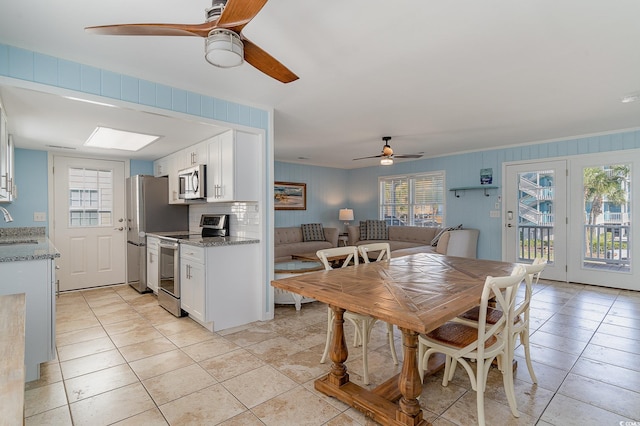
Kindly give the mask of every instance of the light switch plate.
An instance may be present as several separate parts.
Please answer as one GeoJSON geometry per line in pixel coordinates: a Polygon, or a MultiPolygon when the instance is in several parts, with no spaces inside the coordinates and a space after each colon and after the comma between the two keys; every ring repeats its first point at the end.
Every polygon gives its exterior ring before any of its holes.
{"type": "Polygon", "coordinates": [[[500,216],[500,211],[498,210],[491,210],[490,213],[490,217],[493,218],[499,218],[500,216]]]}
{"type": "Polygon", "coordinates": [[[34,222],[46,222],[46,212],[34,212],[33,219],[34,222]]]}

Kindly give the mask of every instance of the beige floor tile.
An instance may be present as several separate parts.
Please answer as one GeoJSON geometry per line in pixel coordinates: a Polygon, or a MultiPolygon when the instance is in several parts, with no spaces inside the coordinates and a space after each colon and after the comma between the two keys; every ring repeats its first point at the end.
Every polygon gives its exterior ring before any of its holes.
{"type": "Polygon", "coordinates": [[[58,333],[56,336],[56,345],[59,347],[95,339],[107,337],[107,334],[104,329],[100,325],[84,329],[72,331],[64,333],[58,333]]]}
{"type": "Polygon", "coordinates": [[[205,388],[217,383],[217,381],[202,368],[197,363],[192,365],[174,370],[164,374],[143,381],[143,384],[155,402],[158,406],[169,402],[205,388]]]}
{"type": "Polygon", "coordinates": [[[296,388],[284,393],[253,408],[252,411],[266,426],[293,425],[321,425],[340,414],[338,410],[302,387],[296,387],[296,388]]]}
{"type": "Polygon", "coordinates": [[[117,347],[121,347],[130,345],[150,340],[161,338],[164,337],[154,327],[149,326],[147,327],[142,327],[131,331],[110,335],[110,337],[113,342],[117,347]]]}
{"type": "MultiPolygon", "coordinates": [[[[485,419],[487,426],[520,425],[534,425],[536,419],[520,412],[520,417],[514,418],[508,405],[505,405],[485,397],[484,403],[485,411],[485,419]]],[[[468,391],[448,409],[444,413],[441,417],[459,425],[468,425],[477,424],[477,399],[475,391],[468,391]]]]}
{"type": "Polygon", "coordinates": [[[626,421],[632,421],[633,419],[624,418],[617,414],[607,410],[592,406],[586,403],[558,394],[556,394],[540,419],[553,425],[566,425],[570,426],[589,425],[617,425],[622,424],[626,421]]]}
{"type": "Polygon", "coordinates": [[[204,360],[199,363],[206,371],[219,381],[225,381],[231,378],[266,365],[264,362],[247,351],[243,349],[239,349],[221,355],[204,360]]]}
{"type": "Polygon", "coordinates": [[[144,358],[177,349],[175,345],[165,337],[161,337],[156,339],[146,341],[126,346],[120,347],[119,350],[122,355],[128,362],[132,362],[144,358]]]}
{"type": "Polygon", "coordinates": [[[143,321],[142,316],[134,310],[127,310],[121,312],[117,314],[105,314],[98,316],[99,321],[104,325],[116,322],[127,321],[136,322],[143,321]]]}
{"type": "Polygon", "coordinates": [[[98,317],[105,316],[110,314],[116,316],[132,311],[136,311],[133,307],[123,300],[121,298],[119,301],[98,306],[91,306],[93,313],[98,317]]]}
{"type": "Polygon", "coordinates": [[[616,348],[612,348],[589,344],[582,355],[583,358],[598,361],[636,371],[640,371],[640,354],[638,354],[621,351],[616,348]]]}
{"type": "Polygon", "coordinates": [[[247,410],[234,396],[221,385],[218,384],[170,402],[159,407],[165,417],[171,425],[198,426],[210,424],[217,424],[233,417],[247,410]]]}
{"type": "Polygon", "coordinates": [[[154,325],[158,331],[160,331],[163,335],[168,336],[174,335],[178,333],[185,333],[191,331],[202,329],[203,327],[187,317],[179,318],[169,315],[172,317],[167,319],[169,321],[162,324],[154,325]]]}
{"type": "Polygon", "coordinates": [[[342,413],[325,423],[326,426],[360,426],[363,424],[358,422],[344,413],[342,413]]]}
{"type": "Polygon", "coordinates": [[[155,405],[140,382],[129,385],[85,399],[70,404],[73,421],[75,426],[87,425],[91,426],[106,425],[111,424],[116,422],[155,408],[155,405]]]}
{"type": "Polygon", "coordinates": [[[587,359],[581,358],[576,363],[572,369],[571,373],[623,388],[640,393],[640,372],[608,364],[587,359]]]}
{"type": "Polygon", "coordinates": [[[65,333],[71,331],[79,330],[97,326],[101,325],[97,318],[93,317],[74,320],[64,321],[56,321],[56,333],[65,333]]]}
{"type": "Polygon", "coordinates": [[[247,347],[246,349],[261,359],[266,362],[273,362],[286,356],[303,350],[304,348],[298,345],[295,341],[282,337],[277,337],[272,339],[266,340],[247,347]]]}
{"type": "Polygon", "coordinates": [[[70,403],[87,398],[134,383],[138,382],[138,378],[127,364],[120,365],[98,371],[66,380],[65,385],[68,399],[70,403]]]}
{"type": "Polygon", "coordinates": [[[224,387],[230,391],[241,402],[249,408],[253,407],[293,388],[297,387],[297,384],[292,380],[272,367],[267,365],[235,377],[223,382],[224,387]]]}
{"type": "Polygon", "coordinates": [[[148,322],[144,320],[138,321],[127,321],[126,320],[101,325],[104,329],[110,336],[122,333],[130,332],[142,329],[148,329],[152,327],[148,322]]]}
{"type": "Polygon", "coordinates": [[[60,365],[58,362],[53,362],[49,363],[45,363],[41,364],[40,369],[40,378],[36,380],[25,383],[25,390],[29,390],[46,385],[62,381],[62,375],[60,365]]]}
{"type": "Polygon", "coordinates": [[[172,351],[166,352],[135,361],[129,364],[130,366],[141,380],[143,380],[160,375],[173,370],[193,364],[195,362],[187,355],[179,350],[174,350],[172,351]]]}
{"type": "Polygon", "coordinates": [[[104,352],[115,349],[115,346],[109,337],[104,337],[88,341],[80,342],[58,347],[58,357],[61,362],[67,361],[73,359],[95,354],[100,352],[104,352]]]}
{"type": "Polygon", "coordinates": [[[259,420],[251,411],[245,411],[245,412],[233,417],[219,424],[222,426],[264,426],[264,423],[259,420]]]}
{"type": "Polygon", "coordinates": [[[154,408],[144,412],[130,417],[124,420],[112,424],[115,426],[165,426],[168,424],[162,414],[158,408],[154,408]]]}
{"type": "Polygon", "coordinates": [[[25,391],[24,409],[25,417],[28,417],[48,411],[68,404],[64,388],[63,382],[58,382],[47,385],[25,391]]]}
{"type": "Polygon", "coordinates": [[[272,366],[298,383],[301,384],[328,373],[330,368],[331,363],[320,364],[320,358],[325,344],[289,355],[271,363],[272,366]]]}
{"type": "Polygon", "coordinates": [[[640,419],[640,393],[636,391],[632,391],[574,374],[570,373],[557,393],[618,414],[624,417],[636,419],[640,419]]]}
{"type": "Polygon", "coordinates": [[[85,374],[111,367],[125,363],[125,360],[116,349],[96,354],[74,359],[69,361],[61,362],[60,365],[64,380],[65,380],[85,374]]]}
{"type": "Polygon", "coordinates": [[[238,346],[222,337],[215,338],[212,338],[203,342],[184,347],[181,349],[197,362],[203,361],[210,358],[238,349],[238,346]]]}
{"type": "Polygon", "coordinates": [[[278,334],[270,330],[264,328],[256,327],[251,328],[234,333],[229,334],[225,334],[225,338],[230,341],[241,347],[246,347],[267,340],[278,337],[278,334]]]}
{"type": "Polygon", "coordinates": [[[66,405],[35,415],[25,418],[24,426],[72,426],[72,421],[68,405],[66,405]]]}
{"type": "Polygon", "coordinates": [[[202,327],[201,328],[190,331],[183,333],[179,333],[168,336],[168,339],[178,347],[183,347],[206,341],[219,336],[202,327]]]}

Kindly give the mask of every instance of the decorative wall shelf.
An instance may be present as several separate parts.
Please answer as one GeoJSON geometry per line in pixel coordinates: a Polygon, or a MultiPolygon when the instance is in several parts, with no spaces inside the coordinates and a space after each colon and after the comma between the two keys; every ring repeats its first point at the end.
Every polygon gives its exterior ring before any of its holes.
{"type": "Polygon", "coordinates": [[[459,192],[470,190],[482,190],[484,191],[484,195],[488,197],[489,195],[488,190],[492,189],[496,189],[500,188],[497,186],[485,185],[482,185],[478,186],[472,186],[462,187],[450,188],[450,191],[453,191],[455,196],[459,199],[460,195],[459,192]]]}

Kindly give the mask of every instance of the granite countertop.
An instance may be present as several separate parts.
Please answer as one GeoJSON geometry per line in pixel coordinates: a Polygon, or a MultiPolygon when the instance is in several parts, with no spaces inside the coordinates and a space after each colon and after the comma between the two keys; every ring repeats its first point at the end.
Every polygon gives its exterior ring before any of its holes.
{"type": "MultiPolygon", "coordinates": [[[[184,244],[202,247],[212,247],[247,244],[256,244],[260,242],[260,239],[231,236],[223,237],[203,237],[198,234],[192,234],[185,238],[175,238],[180,244],[184,244]]],[[[153,237],[172,237],[171,233],[163,233],[159,234],[149,233],[146,235],[153,237]]],[[[180,233],[172,233],[175,235],[180,233]]]]}
{"type": "Polygon", "coordinates": [[[51,242],[44,234],[44,227],[42,232],[37,228],[0,228],[0,262],[7,262],[33,260],[52,259],[60,257],[60,253],[51,242]]]}

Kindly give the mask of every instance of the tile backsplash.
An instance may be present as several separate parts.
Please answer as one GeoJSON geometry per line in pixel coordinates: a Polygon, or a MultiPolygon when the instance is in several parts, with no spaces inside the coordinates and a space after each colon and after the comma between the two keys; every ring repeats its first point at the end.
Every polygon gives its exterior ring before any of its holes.
{"type": "Polygon", "coordinates": [[[260,219],[259,204],[254,202],[235,202],[233,203],[221,203],[193,204],[189,205],[189,232],[195,234],[201,233],[200,220],[202,214],[230,214],[230,232],[231,236],[260,239],[260,219]]]}

